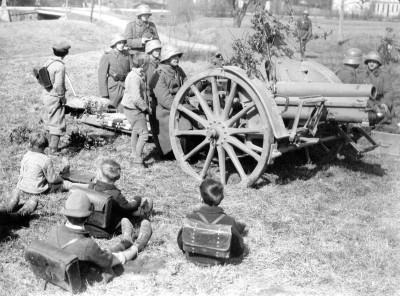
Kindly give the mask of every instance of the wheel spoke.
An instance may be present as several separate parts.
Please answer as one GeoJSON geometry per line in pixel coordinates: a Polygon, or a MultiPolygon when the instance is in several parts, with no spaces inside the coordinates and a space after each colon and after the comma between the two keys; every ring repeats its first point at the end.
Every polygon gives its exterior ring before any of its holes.
{"type": "Polygon", "coordinates": [[[218,153],[219,167],[220,173],[220,177],[222,184],[226,184],[226,159],[225,152],[224,148],[220,145],[218,145],[217,149],[218,153]]]}
{"type": "Polygon", "coordinates": [[[221,110],[221,104],[218,92],[218,88],[216,79],[217,78],[213,77],[211,79],[212,92],[213,98],[213,107],[214,113],[218,116],[220,116],[222,111],[221,110]]]}
{"type": "Polygon", "coordinates": [[[232,107],[233,101],[237,92],[237,83],[232,81],[231,89],[229,95],[225,101],[225,106],[221,117],[222,117],[223,120],[228,120],[228,118],[230,111],[232,107]]]}
{"type": "Polygon", "coordinates": [[[224,144],[224,147],[228,154],[231,160],[240,176],[242,180],[246,179],[247,177],[239,160],[234,150],[230,144],[224,144]]]}
{"type": "Polygon", "coordinates": [[[198,89],[195,85],[192,85],[190,88],[196,96],[203,110],[206,115],[206,117],[210,120],[214,118],[213,114],[206,101],[198,89]]]}
{"type": "Polygon", "coordinates": [[[209,141],[207,138],[205,139],[191,151],[187,154],[183,156],[183,160],[186,161],[191,157],[201,150],[201,149],[209,143],[209,141]]]}
{"type": "Polygon", "coordinates": [[[213,145],[211,144],[202,170],[200,174],[200,176],[203,180],[206,175],[209,168],[215,152],[215,145],[213,145]]]}
{"type": "Polygon", "coordinates": [[[229,137],[228,140],[228,142],[252,157],[257,161],[261,160],[260,159],[260,155],[251,149],[243,143],[234,137],[229,137]]]}
{"type": "Polygon", "coordinates": [[[206,136],[206,130],[202,129],[204,130],[175,130],[174,133],[175,136],[206,136]]]}
{"type": "Polygon", "coordinates": [[[264,131],[260,128],[228,128],[228,132],[230,135],[241,134],[245,134],[243,135],[250,134],[262,134],[263,132],[264,131]]]}
{"type": "Polygon", "coordinates": [[[254,144],[250,141],[246,141],[246,144],[245,145],[251,149],[257,152],[262,153],[263,149],[262,151],[262,147],[260,147],[254,144]]]}
{"type": "Polygon", "coordinates": [[[178,110],[184,113],[191,118],[195,120],[205,127],[208,125],[208,121],[182,105],[183,104],[179,104],[177,107],[178,110]]]}
{"type": "Polygon", "coordinates": [[[251,102],[245,107],[231,118],[225,122],[228,127],[230,127],[237,121],[241,118],[248,113],[248,111],[252,109],[255,105],[254,102],[251,102]]]}

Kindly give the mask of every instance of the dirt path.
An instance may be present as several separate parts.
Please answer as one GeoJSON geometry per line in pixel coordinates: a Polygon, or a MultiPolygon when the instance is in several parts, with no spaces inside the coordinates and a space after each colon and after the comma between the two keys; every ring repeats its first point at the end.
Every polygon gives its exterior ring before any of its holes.
{"type": "MultiPolygon", "coordinates": [[[[180,40],[163,34],[159,34],[160,39],[165,42],[167,39],[169,43],[174,44],[180,47],[184,51],[187,49],[193,50],[206,51],[217,51],[219,47],[212,45],[202,44],[189,41],[180,40]]],[[[123,31],[129,21],[108,14],[104,11],[102,11],[101,16],[101,21],[105,22],[116,27],[117,27],[123,31]]],[[[90,10],[87,9],[71,8],[69,12],[70,13],[86,16],[90,17],[90,10]]],[[[95,10],[93,13],[94,18],[98,19],[98,11],[95,10]]],[[[46,8],[47,11],[49,9],[54,10],[60,10],[58,9],[46,8]]]]}

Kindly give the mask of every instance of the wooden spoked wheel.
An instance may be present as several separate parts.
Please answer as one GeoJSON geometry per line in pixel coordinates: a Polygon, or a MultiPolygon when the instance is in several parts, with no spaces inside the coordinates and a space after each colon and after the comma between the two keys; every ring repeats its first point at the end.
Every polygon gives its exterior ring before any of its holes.
{"type": "Polygon", "coordinates": [[[219,177],[222,183],[226,184],[229,177],[237,173],[240,178],[240,185],[246,187],[252,185],[260,176],[264,172],[272,143],[274,138],[269,120],[262,101],[248,77],[240,73],[225,68],[208,70],[194,76],[183,85],[176,96],[171,109],[170,120],[170,139],[175,157],[184,171],[198,180],[208,177],[219,177]],[[196,126],[191,129],[182,129],[179,123],[182,117],[191,122],[196,126]],[[200,91],[197,85],[208,85],[206,90],[200,91]],[[197,110],[191,106],[199,104],[197,110]]]}

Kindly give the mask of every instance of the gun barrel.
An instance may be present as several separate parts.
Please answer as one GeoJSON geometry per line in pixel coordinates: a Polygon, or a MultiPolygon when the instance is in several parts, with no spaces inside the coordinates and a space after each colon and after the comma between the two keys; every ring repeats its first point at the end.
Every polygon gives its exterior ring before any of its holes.
{"type": "Polygon", "coordinates": [[[275,84],[276,90],[276,96],[293,97],[304,97],[309,96],[320,95],[326,97],[366,97],[375,98],[377,94],[376,88],[372,85],[356,84],[347,84],[325,83],[312,83],[286,82],[278,82],[275,84]]]}

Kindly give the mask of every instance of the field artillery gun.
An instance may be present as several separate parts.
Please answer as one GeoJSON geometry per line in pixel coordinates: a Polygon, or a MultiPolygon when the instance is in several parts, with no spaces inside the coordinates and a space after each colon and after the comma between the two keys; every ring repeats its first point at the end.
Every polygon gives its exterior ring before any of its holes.
{"type": "Polygon", "coordinates": [[[261,79],[249,77],[243,69],[233,66],[209,69],[195,75],[182,86],[176,96],[171,109],[169,127],[170,140],[175,157],[184,171],[197,180],[201,180],[211,175],[216,176],[225,184],[233,172],[240,176],[240,186],[251,186],[262,174],[268,165],[273,164],[274,160],[290,151],[305,149],[308,157],[308,148],[318,146],[327,153],[337,153],[343,145],[350,145],[358,155],[371,150],[379,146],[363,129],[379,122],[385,116],[380,111],[368,108],[368,99],[376,97],[376,89],[371,85],[352,85],[342,84],[332,71],[317,62],[291,59],[280,57],[275,59],[273,79],[269,80],[265,64],[260,67],[261,79]],[[190,120],[195,128],[188,130],[181,129],[179,123],[181,115],[190,120]],[[356,143],[359,137],[365,137],[369,145],[362,148],[356,143]],[[196,86],[200,81],[210,86],[204,91],[200,92],[196,86]],[[192,104],[199,107],[194,110],[186,107],[189,100],[192,104]],[[188,97],[189,93],[195,94],[194,98],[188,97]]]}

